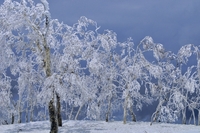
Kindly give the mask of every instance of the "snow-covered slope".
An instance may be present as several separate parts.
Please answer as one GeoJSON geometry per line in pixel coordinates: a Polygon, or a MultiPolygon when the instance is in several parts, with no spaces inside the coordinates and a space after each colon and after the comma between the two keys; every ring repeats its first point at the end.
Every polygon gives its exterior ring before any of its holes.
{"type": "MultiPolygon", "coordinates": [[[[200,126],[188,125],[172,124],[168,124],[154,123],[151,127],[149,122],[137,122],[136,123],[130,122],[126,124],[124,124],[120,121],[112,122],[107,123],[102,121],[64,121],[63,123],[63,127],[59,127],[59,133],[200,133],[200,126]]],[[[3,125],[0,126],[0,133],[49,133],[50,126],[49,128],[50,123],[47,121],[43,121],[45,122],[33,122],[26,124],[3,125]]]]}

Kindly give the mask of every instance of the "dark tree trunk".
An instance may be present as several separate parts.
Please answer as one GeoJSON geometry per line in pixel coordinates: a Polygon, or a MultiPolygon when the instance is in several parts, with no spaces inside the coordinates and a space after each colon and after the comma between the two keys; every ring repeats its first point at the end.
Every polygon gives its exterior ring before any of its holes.
{"type": "Polygon", "coordinates": [[[18,115],[19,119],[18,117],[18,123],[21,123],[21,112],[19,112],[19,117],[18,115]]]}
{"type": "Polygon", "coordinates": [[[109,120],[109,118],[111,107],[111,103],[112,97],[111,97],[108,102],[108,108],[106,114],[106,122],[110,121],[109,120]]]}
{"type": "Polygon", "coordinates": [[[57,116],[58,122],[58,126],[62,126],[62,121],[61,110],[60,97],[58,93],[56,93],[57,102],[56,106],[57,104],[57,116]]]}
{"type": "Polygon", "coordinates": [[[57,119],[55,107],[53,103],[53,100],[50,100],[49,105],[49,115],[51,124],[51,128],[50,133],[58,133],[58,128],[57,119]]]}
{"type": "Polygon", "coordinates": [[[14,124],[14,114],[12,112],[11,123],[12,124],[14,124]]]}
{"type": "Polygon", "coordinates": [[[198,125],[200,125],[200,110],[198,110],[198,125]]]}
{"type": "Polygon", "coordinates": [[[28,122],[28,114],[29,112],[27,107],[25,114],[26,112],[25,120],[27,124],[28,122]]]}
{"type": "Polygon", "coordinates": [[[136,115],[134,113],[133,108],[132,106],[129,110],[132,117],[132,121],[135,122],[136,122],[136,115]]]}
{"type": "Polygon", "coordinates": [[[182,112],[182,124],[186,124],[186,109],[183,109],[182,112]]]}

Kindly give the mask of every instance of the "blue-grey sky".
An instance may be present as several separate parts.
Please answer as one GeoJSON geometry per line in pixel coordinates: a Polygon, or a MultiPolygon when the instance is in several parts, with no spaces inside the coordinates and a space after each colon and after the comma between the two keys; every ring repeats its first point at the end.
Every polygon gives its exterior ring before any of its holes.
{"type": "MultiPolygon", "coordinates": [[[[197,45],[200,45],[200,7],[200,0],[135,0],[48,0],[52,17],[64,22],[69,25],[76,23],[81,16],[85,16],[97,22],[100,27],[101,25],[101,30],[108,29],[112,30],[117,33],[118,39],[120,41],[125,41],[127,37],[132,37],[136,46],[145,36],[152,36],[155,43],[162,43],[166,49],[175,52],[183,45],[190,43],[197,45]]],[[[2,4],[4,0],[0,0],[2,4]]]]}
{"type": "Polygon", "coordinates": [[[82,16],[95,20],[102,29],[109,29],[114,31],[117,33],[119,41],[124,41],[127,37],[132,37],[135,44],[138,44],[145,36],[149,36],[153,37],[154,41],[158,43],[162,43],[167,50],[171,50],[175,52],[183,45],[190,43],[197,45],[200,45],[200,7],[200,0],[152,0],[150,1],[144,0],[84,0],[49,0],[50,10],[51,10],[52,18],[57,18],[62,21],[70,25],[76,22],[82,16]]]}

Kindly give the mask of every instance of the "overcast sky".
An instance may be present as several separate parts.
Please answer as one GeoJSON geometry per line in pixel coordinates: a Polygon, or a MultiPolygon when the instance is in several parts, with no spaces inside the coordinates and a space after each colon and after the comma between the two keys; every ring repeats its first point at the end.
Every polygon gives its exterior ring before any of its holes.
{"type": "MultiPolygon", "coordinates": [[[[108,29],[112,30],[117,33],[118,39],[120,41],[125,41],[127,37],[132,37],[136,46],[145,36],[152,36],[155,43],[162,43],[166,49],[175,52],[183,45],[190,43],[197,45],[200,45],[200,0],[135,0],[48,0],[52,17],[64,22],[69,25],[76,23],[81,16],[85,16],[97,22],[100,27],[101,25],[101,30],[108,29]]],[[[4,0],[0,0],[2,4],[4,0]]]]}
{"type": "Polygon", "coordinates": [[[127,37],[132,37],[135,44],[138,44],[145,36],[149,36],[153,37],[154,41],[158,43],[162,43],[167,50],[171,50],[175,52],[183,45],[190,43],[197,45],[200,45],[200,0],[147,0],[95,0],[49,0],[50,10],[51,10],[52,18],[57,18],[62,21],[70,25],[76,22],[82,16],[95,20],[102,29],[109,29],[114,31],[117,33],[119,41],[124,41],[127,37]]]}

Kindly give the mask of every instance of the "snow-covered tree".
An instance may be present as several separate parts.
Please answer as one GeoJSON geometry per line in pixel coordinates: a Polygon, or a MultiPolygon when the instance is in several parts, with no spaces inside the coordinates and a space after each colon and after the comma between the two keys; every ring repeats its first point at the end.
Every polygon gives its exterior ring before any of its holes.
{"type": "MultiPolygon", "coordinates": [[[[54,29],[55,21],[50,18],[49,8],[47,1],[43,0],[40,3],[36,4],[31,0],[27,1],[23,0],[20,2],[6,0],[0,8],[1,12],[0,16],[1,20],[0,20],[2,32],[1,31],[3,44],[7,46],[6,51],[10,50],[16,58],[9,65],[11,74],[18,76],[18,93],[19,97],[18,108],[18,122],[21,122],[21,114],[23,110],[22,106],[28,101],[27,98],[24,102],[24,98],[28,95],[32,92],[29,87],[34,86],[35,87],[31,89],[45,89],[41,83],[49,78],[52,74],[51,56],[56,50],[58,41],[56,43],[56,30],[54,29]],[[33,82],[29,79],[34,76],[33,82]],[[39,83],[35,81],[40,80],[39,83]],[[37,84],[31,84],[35,82],[37,84]]],[[[51,87],[46,90],[48,97],[49,95],[49,100],[53,97],[55,89],[52,85],[51,87]]]]}
{"type": "Polygon", "coordinates": [[[21,0],[20,2],[9,0],[5,0],[0,7],[0,47],[1,45],[0,54],[1,61],[0,70],[0,109],[0,124],[6,124],[19,122],[26,122],[36,120],[47,120],[49,112],[52,126],[52,132],[58,132],[57,125],[62,126],[61,114],[68,119],[80,119],[80,118],[109,121],[115,111],[123,110],[123,120],[125,124],[128,113],[131,117],[132,121],[136,121],[135,110],[142,110],[143,105],[154,102],[158,104],[156,109],[152,116],[152,122],[157,121],[171,122],[177,120],[181,115],[184,123],[186,123],[186,115],[187,109],[191,110],[194,122],[196,123],[195,109],[200,111],[199,71],[200,67],[199,58],[199,47],[190,44],[181,47],[177,54],[165,50],[162,44],[155,43],[151,37],[147,36],[136,47],[130,37],[124,42],[118,42],[116,33],[110,30],[106,30],[100,33],[96,22],[85,17],[81,17],[78,22],[71,26],[60,22],[56,19],[51,19],[47,0],[41,0],[40,3],[36,3],[32,0],[21,0]],[[192,66],[188,63],[195,55],[198,60],[192,66]],[[26,116],[24,121],[22,116],[26,116]]]}
{"type": "MultiPolygon", "coordinates": [[[[150,37],[145,37],[141,42],[142,46],[143,44],[143,49],[145,49],[146,50],[148,54],[146,54],[152,58],[154,57],[154,60],[151,62],[145,61],[148,62],[145,67],[145,69],[147,72],[149,77],[149,81],[145,83],[145,89],[149,96],[153,98],[158,104],[156,110],[152,115],[151,121],[151,125],[154,121],[166,121],[160,117],[171,118],[170,116],[164,117],[168,114],[165,113],[170,111],[165,106],[169,98],[168,98],[170,94],[173,89],[172,87],[174,79],[176,76],[175,68],[176,68],[172,62],[174,61],[174,54],[170,52],[165,51],[165,50],[162,44],[160,44],[154,43],[152,38],[150,37]]],[[[144,55],[144,60],[146,55],[144,55]]],[[[174,119],[175,119],[175,117],[171,117],[174,119]]]]}

